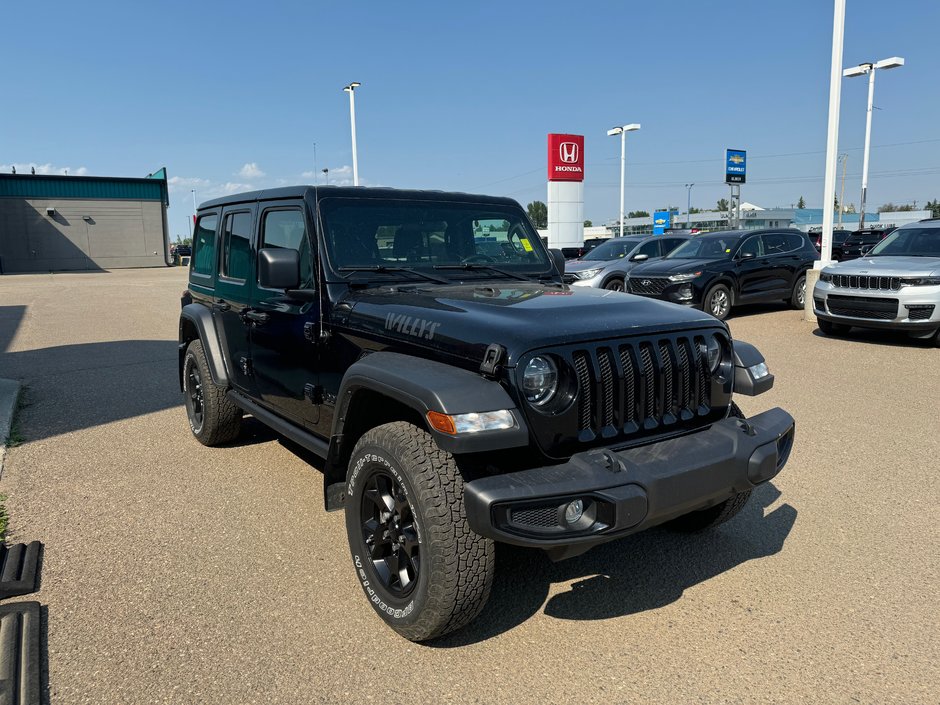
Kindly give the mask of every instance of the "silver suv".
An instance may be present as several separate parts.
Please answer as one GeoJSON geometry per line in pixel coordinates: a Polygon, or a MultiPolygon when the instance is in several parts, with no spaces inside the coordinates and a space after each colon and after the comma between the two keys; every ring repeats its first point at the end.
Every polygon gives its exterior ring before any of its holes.
{"type": "Polygon", "coordinates": [[[820,330],[826,334],[847,333],[851,327],[905,331],[913,337],[925,339],[933,338],[940,347],[940,219],[932,219],[900,227],[861,258],[834,264],[823,269],[813,292],[814,308],[820,330]]]}
{"type": "Polygon", "coordinates": [[[686,241],[688,236],[666,235],[650,236],[646,235],[634,236],[614,237],[599,245],[581,258],[566,263],[564,278],[566,283],[576,286],[600,288],[618,291],[625,291],[625,275],[637,264],[664,256],[686,241]]]}

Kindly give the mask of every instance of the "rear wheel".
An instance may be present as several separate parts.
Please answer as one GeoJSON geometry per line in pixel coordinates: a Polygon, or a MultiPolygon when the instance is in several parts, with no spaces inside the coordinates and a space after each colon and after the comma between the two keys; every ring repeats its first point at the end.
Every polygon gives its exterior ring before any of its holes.
{"type": "MultiPolygon", "coordinates": [[[[736,494],[721,503],[705,509],[692,512],[672,520],[669,524],[670,528],[683,532],[692,533],[706,530],[727,522],[741,511],[751,496],[751,490],[736,494]]],[[[732,402],[728,417],[745,418],[738,406],[732,402]]]]}
{"type": "Polygon", "coordinates": [[[797,280],[794,286],[790,300],[791,306],[795,309],[804,309],[806,290],[806,279],[805,275],[801,275],[797,280]]]}
{"type": "Polygon", "coordinates": [[[183,370],[184,400],[188,418],[193,434],[200,443],[207,446],[216,446],[234,440],[240,432],[242,412],[226,395],[226,390],[212,381],[205,352],[201,341],[197,339],[190,343],[185,354],[183,370]]]}
{"type": "Polygon", "coordinates": [[[704,299],[703,310],[720,320],[725,320],[730,312],[732,303],[732,297],[731,292],[727,286],[723,284],[717,284],[709,289],[704,299]]]}
{"type": "Polygon", "coordinates": [[[608,290],[617,291],[621,292],[625,291],[625,286],[624,279],[619,277],[614,277],[604,284],[604,288],[608,290]]]}
{"type": "Polygon", "coordinates": [[[351,455],[347,480],[346,511],[347,534],[356,575],[372,607],[391,628],[410,641],[427,641],[461,628],[476,618],[488,599],[493,579],[495,555],[494,542],[470,531],[463,503],[463,480],[454,456],[439,449],[427,431],[405,422],[395,422],[376,427],[362,436],[351,455]]]}

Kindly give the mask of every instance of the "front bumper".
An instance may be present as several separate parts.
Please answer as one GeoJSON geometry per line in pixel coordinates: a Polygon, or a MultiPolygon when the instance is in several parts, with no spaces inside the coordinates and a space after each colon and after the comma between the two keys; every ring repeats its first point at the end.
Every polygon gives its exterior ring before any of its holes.
{"type": "Polygon", "coordinates": [[[747,420],[730,417],[692,434],[617,452],[603,448],[575,454],[567,463],[476,479],[465,485],[465,506],[471,530],[498,541],[524,546],[548,548],[578,545],[588,547],[649,528],[687,513],[712,506],[775,477],[789,457],[794,435],[794,418],[777,407],[747,420]],[[565,509],[570,502],[581,499],[584,515],[572,524],[566,524],[565,509]]]}
{"type": "Polygon", "coordinates": [[[838,287],[826,282],[818,281],[813,289],[814,312],[816,317],[829,322],[868,329],[885,329],[921,333],[937,330],[940,326],[940,286],[906,286],[896,290],[886,290],[838,287]]]}

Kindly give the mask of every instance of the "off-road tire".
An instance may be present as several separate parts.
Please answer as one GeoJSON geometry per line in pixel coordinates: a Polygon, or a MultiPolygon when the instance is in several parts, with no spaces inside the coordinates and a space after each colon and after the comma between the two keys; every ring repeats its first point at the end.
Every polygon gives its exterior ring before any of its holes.
{"type": "MultiPolygon", "coordinates": [[[[751,490],[736,494],[719,504],[681,516],[669,522],[669,527],[675,530],[690,533],[705,531],[728,521],[741,511],[751,496],[751,490]]],[[[729,417],[746,418],[739,408],[733,401],[729,411],[729,417]]]]}
{"type": "Polygon", "coordinates": [[[719,283],[709,288],[703,300],[702,305],[703,311],[712,315],[720,320],[725,320],[730,313],[733,305],[733,295],[729,288],[724,284],[719,283]],[[724,294],[726,303],[723,309],[715,314],[713,303],[713,298],[721,294],[724,294]]]}
{"type": "Polygon", "coordinates": [[[849,332],[850,327],[846,325],[833,323],[833,322],[820,319],[817,319],[817,325],[819,329],[824,335],[831,336],[845,335],[849,332]]]}
{"type": "Polygon", "coordinates": [[[240,431],[243,412],[226,395],[225,388],[213,383],[204,349],[200,340],[196,339],[189,344],[184,357],[183,376],[185,405],[193,436],[205,446],[215,446],[227,443],[235,439],[240,431]],[[201,417],[196,414],[196,396],[201,397],[201,417]]]}
{"type": "Polygon", "coordinates": [[[439,449],[429,433],[407,422],[393,422],[372,429],[362,436],[352,452],[347,477],[345,513],[349,545],[356,575],[373,609],[389,626],[406,639],[417,642],[430,640],[462,628],[478,616],[490,595],[495,565],[495,550],[493,541],[473,533],[468,526],[463,499],[463,479],[455,457],[439,449]],[[409,592],[400,595],[384,583],[371,559],[364,524],[370,501],[364,496],[372,478],[384,476],[400,483],[395,488],[403,488],[410,519],[416,526],[419,554],[419,569],[409,592]]]}
{"type": "Polygon", "coordinates": [[[799,277],[796,281],[789,302],[792,308],[799,310],[804,310],[806,293],[806,277],[805,274],[799,277]],[[800,300],[800,293],[802,287],[802,300],[800,300]]]}
{"type": "Polygon", "coordinates": [[[625,292],[625,279],[621,277],[613,277],[605,283],[603,288],[607,290],[611,290],[616,291],[625,292]]]}

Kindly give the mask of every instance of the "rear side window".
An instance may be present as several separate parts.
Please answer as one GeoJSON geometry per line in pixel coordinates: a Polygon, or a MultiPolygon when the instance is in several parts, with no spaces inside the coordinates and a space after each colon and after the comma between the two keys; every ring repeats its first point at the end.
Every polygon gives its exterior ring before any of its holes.
{"type": "Polygon", "coordinates": [[[194,250],[192,261],[192,271],[197,274],[209,276],[213,275],[214,270],[216,247],[216,238],[218,223],[218,215],[213,213],[199,217],[196,224],[193,244],[194,250]]]}
{"type": "Polygon", "coordinates": [[[250,239],[251,217],[250,212],[229,213],[225,219],[225,226],[223,232],[223,253],[221,274],[227,278],[239,280],[244,280],[248,278],[250,267],[250,239]]]}
{"type": "Polygon", "coordinates": [[[659,248],[660,244],[658,240],[651,240],[646,242],[638,248],[636,254],[641,254],[646,255],[650,258],[658,257],[660,254],[659,248]]]}
{"type": "Polygon", "coordinates": [[[264,212],[262,220],[261,237],[261,248],[274,248],[293,249],[298,251],[300,255],[301,288],[312,288],[312,266],[309,242],[306,232],[306,227],[303,212],[299,209],[292,209],[269,210],[264,212]]]}

